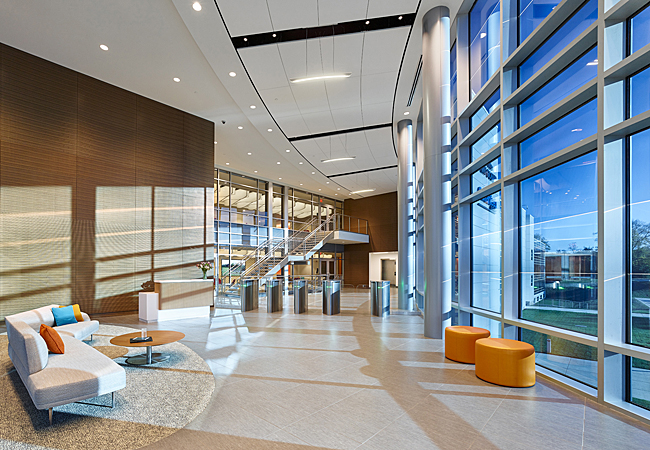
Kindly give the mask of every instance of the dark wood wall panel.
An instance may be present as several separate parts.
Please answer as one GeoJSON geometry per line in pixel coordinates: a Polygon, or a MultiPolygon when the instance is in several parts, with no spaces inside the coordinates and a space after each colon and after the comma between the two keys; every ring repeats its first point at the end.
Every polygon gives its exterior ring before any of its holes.
{"type": "Polygon", "coordinates": [[[137,310],[137,295],[143,282],[153,279],[201,276],[194,265],[212,251],[207,238],[213,234],[213,223],[206,221],[206,198],[213,190],[213,124],[207,121],[4,45],[0,44],[0,318],[8,314],[52,303],[78,303],[89,313],[137,310]]]}
{"type": "Polygon", "coordinates": [[[344,277],[345,283],[355,285],[368,284],[369,270],[369,252],[386,252],[398,250],[397,235],[397,193],[394,192],[355,200],[346,200],[344,204],[345,215],[367,219],[369,227],[370,243],[364,244],[346,245],[345,250],[344,277]]]}

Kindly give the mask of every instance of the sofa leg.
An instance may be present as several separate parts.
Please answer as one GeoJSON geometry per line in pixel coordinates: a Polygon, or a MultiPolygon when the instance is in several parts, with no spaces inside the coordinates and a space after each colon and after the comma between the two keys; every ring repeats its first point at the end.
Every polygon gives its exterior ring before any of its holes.
{"type": "Polygon", "coordinates": [[[91,343],[93,340],[93,336],[91,333],[90,338],[91,343]]]}
{"type": "Polygon", "coordinates": [[[49,408],[48,412],[49,414],[49,421],[51,427],[53,420],[53,408],[49,408]]]}
{"type": "Polygon", "coordinates": [[[115,392],[112,392],[111,395],[111,408],[114,408],[115,400],[115,392]]]}

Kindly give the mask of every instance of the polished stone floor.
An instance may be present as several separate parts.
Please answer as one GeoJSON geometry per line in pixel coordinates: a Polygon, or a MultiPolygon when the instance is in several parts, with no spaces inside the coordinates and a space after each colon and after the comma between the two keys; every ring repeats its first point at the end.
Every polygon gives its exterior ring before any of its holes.
{"type": "MultiPolygon", "coordinates": [[[[650,449],[650,427],[566,390],[554,383],[540,378],[534,388],[512,389],[488,384],[476,378],[472,365],[458,364],[444,358],[442,341],[423,338],[421,316],[392,315],[384,320],[369,315],[369,291],[343,293],[341,315],[323,317],[317,296],[311,296],[309,314],[294,315],[287,297],[283,313],[267,314],[263,302],[258,311],[242,314],[237,311],[218,309],[213,318],[170,321],[147,327],[182,331],[187,336],[182,341],[206,360],[214,373],[217,386],[207,409],[185,428],[149,447],[153,449],[289,449],[318,448],[341,449],[489,449],[650,449]]],[[[102,323],[142,327],[135,314],[98,317],[102,323]]]]}

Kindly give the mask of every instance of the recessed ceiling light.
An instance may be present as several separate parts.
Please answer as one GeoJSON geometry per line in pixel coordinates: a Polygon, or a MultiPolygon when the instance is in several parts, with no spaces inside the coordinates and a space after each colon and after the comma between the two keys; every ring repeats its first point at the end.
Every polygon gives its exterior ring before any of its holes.
{"type": "Polygon", "coordinates": [[[181,79],[177,77],[174,77],[173,80],[174,82],[178,82],[177,83],[181,81],[181,79]]]}
{"type": "Polygon", "coordinates": [[[338,195],[336,192],[335,195],[338,195]]]}
{"type": "Polygon", "coordinates": [[[214,144],[217,144],[217,141],[214,141],[214,144]]]}
{"type": "Polygon", "coordinates": [[[340,188],[337,188],[337,190],[340,190],[340,188]]]}
{"type": "Polygon", "coordinates": [[[193,3],[192,8],[197,12],[202,10],[202,8],[201,4],[197,1],[193,3]]]}
{"type": "Polygon", "coordinates": [[[329,180],[327,183],[326,181],[326,184],[330,184],[329,180]]]}
{"type": "Polygon", "coordinates": [[[300,183],[300,187],[301,186],[304,184],[300,183]]]}
{"type": "Polygon", "coordinates": [[[281,176],[280,178],[279,176],[279,180],[282,180],[281,176]]]}
{"type": "Polygon", "coordinates": [[[312,175],[316,174],[314,173],[316,172],[312,172],[312,175]]]}
{"type": "Polygon", "coordinates": [[[109,49],[107,45],[103,44],[102,44],[99,46],[101,50],[108,51],[109,49]]]}
{"type": "Polygon", "coordinates": [[[404,116],[406,116],[410,114],[409,110],[408,112],[407,110],[405,113],[404,111],[404,116]]]}
{"type": "Polygon", "coordinates": [[[243,42],[247,42],[247,38],[242,39],[245,41],[243,42]]]}
{"type": "Polygon", "coordinates": [[[320,161],[323,163],[339,161],[347,160],[351,160],[357,158],[354,156],[345,156],[347,157],[331,158],[320,161]]]}
{"type": "Polygon", "coordinates": [[[276,164],[279,165],[282,163],[278,161],[276,164]]]}
{"type": "Polygon", "coordinates": [[[257,173],[259,171],[255,170],[254,173],[257,173]]]}
{"type": "Polygon", "coordinates": [[[238,129],[241,130],[243,129],[243,126],[238,126],[238,129]]]}
{"type": "Polygon", "coordinates": [[[249,155],[252,155],[252,153],[250,152],[246,153],[249,155]]]}
{"type": "Polygon", "coordinates": [[[302,161],[298,163],[301,165],[304,163],[302,161]]]}
{"type": "Polygon", "coordinates": [[[289,80],[293,83],[298,83],[307,81],[311,81],[327,79],[342,78],[347,78],[351,76],[351,73],[342,73],[340,74],[336,74],[316,76],[307,77],[293,78],[289,80]]]}
{"type": "Polygon", "coordinates": [[[367,25],[369,25],[370,21],[368,20],[364,23],[367,25]]]}
{"type": "Polygon", "coordinates": [[[270,128],[266,130],[269,132],[271,132],[274,131],[270,128]]]}
{"type": "Polygon", "coordinates": [[[235,77],[236,75],[236,73],[234,72],[229,72],[229,76],[231,77],[235,77]]]}
{"type": "Polygon", "coordinates": [[[231,163],[227,162],[226,161],[226,165],[229,165],[231,163]]]}
{"type": "Polygon", "coordinates": [[[353,194],[357,194],[361,193],[372,192],[376,190],[376,189],[372,188],[374,189],[365,189],[352,192],[350,193],[353,194]]]}
{"type": "Polygon", "coordinates": [[[288,153],[292,150],[289,149],[286,149],[285,152],[288,153]]]}
{"type": "Polygon", "coordinates": [[[256,106],[254,105],[250,105],[250,109],[256,109],[256,106]]]}
{"type": "Polygon", "coordinates": [[[321,191],[320,187],[318,190],[321,191]]]}
{"type": "Polygon", "coordinates": [[[276,33],[273,33],[272,36],[274,39],[276,37],[276,33]]]}
{"type": "Polygon", "coordinates": [[[398,19],[398,20],[402,20],[403,16],[399,16],[398,19]]]}

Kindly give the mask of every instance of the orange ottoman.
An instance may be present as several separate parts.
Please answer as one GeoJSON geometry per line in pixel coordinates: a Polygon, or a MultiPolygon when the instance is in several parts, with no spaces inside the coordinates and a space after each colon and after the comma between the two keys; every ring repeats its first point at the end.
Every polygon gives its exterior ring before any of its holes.
{"type": "Polygon", "coordinates": [[[475,360],[475,342],[479,339],[490,337],[490,332],[486,329],[468,326],[452,326],[445,328],[445,357],[458,362],[474,364],[475,360]]]}
{"type": "Polygon", "coordinates": [[[478,378],[491,383],[511,387],[529,387],[535,385],[535,351],[533,345],[515,340],[496,338],[478,339],[475,344],[475,373],[478,378]]]}

